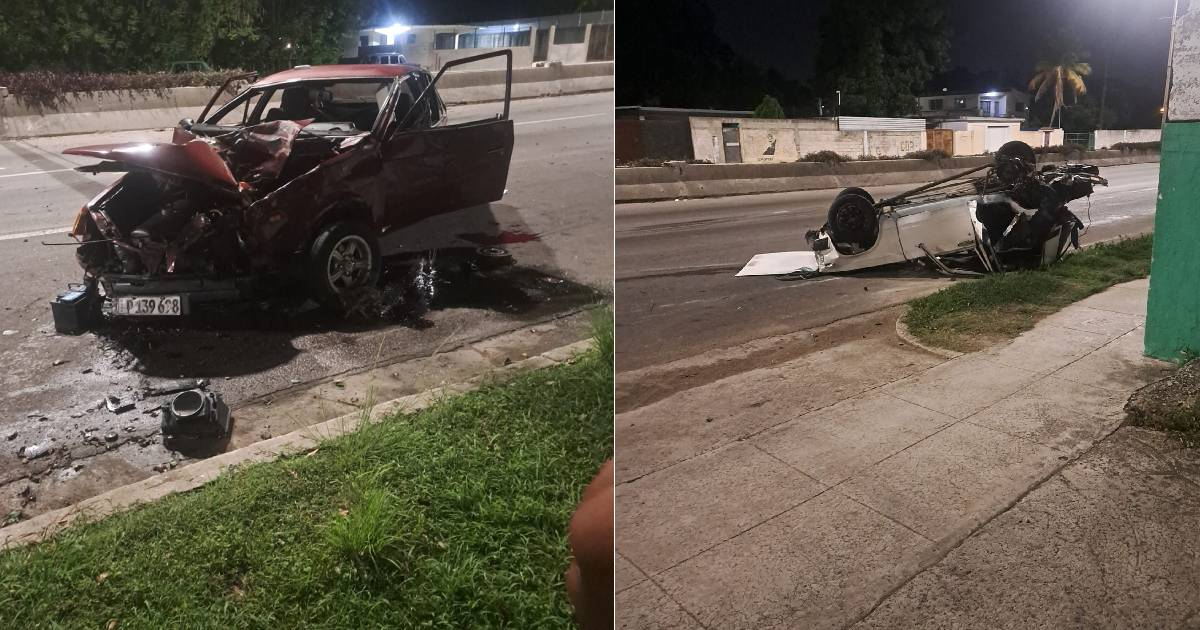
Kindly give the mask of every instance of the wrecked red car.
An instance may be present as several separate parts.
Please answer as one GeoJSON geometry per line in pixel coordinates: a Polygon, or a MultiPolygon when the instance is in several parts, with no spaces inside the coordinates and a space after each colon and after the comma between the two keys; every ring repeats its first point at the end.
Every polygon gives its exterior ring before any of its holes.
{"type": "Polygon", "coordinates": [[[421,229],[422,222],[436,215],[482,207],[504,195],[514,138],[509,112],[511,89],[511,51],[499,51],[447,63],[436,76],[409,65],[355,65],[299,66],[256,81],[213,111],[224,85],[196,121],[182,120],[170,143],[87,146],[65,150],[67,154],[100,158],[103,162],[78,169],[87,172],[118,171],[126,175],[81,208],[70,234],[80,242],[76,256],[85,273],[82,302],[108,300],[116,316],[183,315],[202,302],[251,297],[264,288],[299,287],[320,303],[336,306],[347,291],[377,283],[381,270],[380,236],[400,229],[421,229]],[[484,120],[451,121],[437,90],[438,81],[448,69],[497,56],[508,57],[502,112],[484,120]]]}

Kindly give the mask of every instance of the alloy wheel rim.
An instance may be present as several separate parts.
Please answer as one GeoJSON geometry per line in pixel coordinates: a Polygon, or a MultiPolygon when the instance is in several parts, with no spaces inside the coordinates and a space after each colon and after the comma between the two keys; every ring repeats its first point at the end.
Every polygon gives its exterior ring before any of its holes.
{"type": "Polygon", "coordinates": [[[348,235],[341,238],[333,247],[327,262],[326,272],[328,281],[331,287],[337,291],[341,291],[364,284],[369,277],[373,255],[370,247],[363,237],[356,235],[348,235]]]}

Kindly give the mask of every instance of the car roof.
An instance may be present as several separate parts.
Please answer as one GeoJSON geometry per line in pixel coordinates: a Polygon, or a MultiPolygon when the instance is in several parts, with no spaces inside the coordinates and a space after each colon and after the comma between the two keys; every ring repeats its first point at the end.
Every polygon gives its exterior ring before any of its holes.
{"type": "Polygon", "coordinates": [[[412,71],[419,70],[418,66],[399,64],[335,64],[293,68],[270,75],[257,81],[249,87],[255,88],[297,81],[365,79],[391,79],[406,75],[412,71]]]}

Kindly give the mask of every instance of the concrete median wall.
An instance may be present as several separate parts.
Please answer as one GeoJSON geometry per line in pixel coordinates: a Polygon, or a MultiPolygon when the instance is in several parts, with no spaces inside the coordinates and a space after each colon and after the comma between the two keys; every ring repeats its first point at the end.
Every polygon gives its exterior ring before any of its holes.
{"type": "MultiPolygon", "coordinates": [[[[616,201],[620,203],[723,196],[842,188],[851,186],[866,187],[900,184],[918,184],[937,180],[974,167],[991,164],[991,156],[951,157],[940,161],[919,160],[887,160],[852,162],[837,164],[810,163],[772,164],[681,164],[659,167],[618,168],[616,172],[616,201]]],[[[1095,151],[1078,160],[1102,166],[1110,166],[1159,161],[1159,153],[1145,152],[1095,151]]],[[[1057,156],[1042,163],[1065,161],[1057,156]]]]}
{"type": "MultiPolygon", "coordinates": [[[[550,64],[543,67],[513,68],[512,98],[531,98],[610,90],[614,89],[615,62],[595,62],[569,65],[550,64]]],[[[449,72],[441,78],[438,85],[439,93],[447,104],[460,104],[498,100],[503,98],[505,70],[486,70],[467,72],[449,72]]]]}
{"type": "MultiPolygon", "coordinates": [[[[72,94],[54,108],[29,107],[21,103],[17,97],[0,90],[0,139],[174,127],[182,118],[196,118],[216,89],[212,87],[181,87],[152,92],[116,91],[72,94]]],[[[513,71],[513,98],[534,98],[614,89],[614,62],[600,62],[571,65],[554,64],[536,68],[518,68],[513,71]]],[[[503,99],[504,70],[469,72],[448,72],[439,83],[439,91],[446,103],[461,104],[503,99]]],[[[225,102],[229,96],[223,96],[218,102],[225,102]]]]}
{"type": "Polygon", "coordinates": [[[1129,129],[1125,130],[1094,130],[1094,147],[1099,148],[1106,148],[1118,143],[1127,142],[1154,142],[1161,141],[1162,135],[1162,129],[1129,129]]]}
{"type": "MultiPolygon", "coordinates": [[[[25,137],[142,129],[174,126],[181,118],[197,116],[217,89],[216,87],[181,87],[152,92],[112,91],[72,94],[54,108],[44,108],[23,105],[15,95],[6,94],[0,98],[0,137],[5,139],[25,137]]],[[[229,95],[223,95],[219,102],[228,101],[229,95]]]]}

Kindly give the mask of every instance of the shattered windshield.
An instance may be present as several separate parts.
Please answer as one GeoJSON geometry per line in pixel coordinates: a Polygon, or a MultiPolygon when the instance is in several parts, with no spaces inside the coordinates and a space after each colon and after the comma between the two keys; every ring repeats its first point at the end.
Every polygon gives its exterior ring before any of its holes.
{"type": "Polygon", "coordinates": [[[241,127],[281,120],[301,121],[308,120],[312,121],[306,129],[307,133],[350,135],[370,130],[391,88],[391,80],[367,79],[368,80],[312,81],[262,87],[249,90],[231,100],[207,120],[206,124],[227,127],[241,127]]]}

